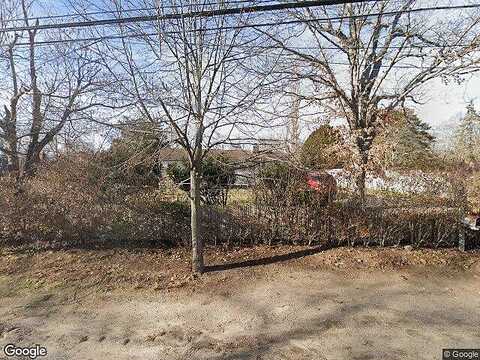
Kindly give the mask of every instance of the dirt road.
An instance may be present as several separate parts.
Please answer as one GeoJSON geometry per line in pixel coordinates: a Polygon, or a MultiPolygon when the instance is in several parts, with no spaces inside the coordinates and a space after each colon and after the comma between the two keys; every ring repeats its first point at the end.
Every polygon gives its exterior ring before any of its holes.
{"type": "MultiPolygon", "coordinates": [[[[374,266],[345,267],[339,266],[325,266],[325,254],[319,254],[296,260],[249,268],[242,268],[206,274],[186,285],[165,290],[137,289],[113,289],[106,291],[100,285],[80,290],[74,286],[64,286],[12,289],[12,279],[25,279],[26,268],[22,273],[3,272],[0,283],[0,346],[8,343],[46,345],[49,354],[46,359],[231,359],[342,359],[357,360],[380,359],[441,359],[441,349],[451,347],[480,348],[480,258],[478,253],[467,257],[468,269],[463,270],[446,265],[402,266],[381,270],[374,266]]],[[[352,263],[366,261],[354,253],[352,263]]]]}

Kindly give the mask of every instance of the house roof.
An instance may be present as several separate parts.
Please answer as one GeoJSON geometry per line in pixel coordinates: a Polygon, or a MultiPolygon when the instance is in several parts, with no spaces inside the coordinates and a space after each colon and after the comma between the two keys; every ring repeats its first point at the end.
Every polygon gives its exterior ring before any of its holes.
{"type": "MultiPolygon", "coordinates": [[[[232,162],[259,162],[270,161],[281,158],[280,154],[272,152],[262,152],[240,149],[209,149],[209,155],[214,157],[221,156],[232,162]]],[[[158,157],[160,160],[167,161],[182,161],[188,159],[185,150],[178,148],[165,148],[159,150],[158,157]]]]}

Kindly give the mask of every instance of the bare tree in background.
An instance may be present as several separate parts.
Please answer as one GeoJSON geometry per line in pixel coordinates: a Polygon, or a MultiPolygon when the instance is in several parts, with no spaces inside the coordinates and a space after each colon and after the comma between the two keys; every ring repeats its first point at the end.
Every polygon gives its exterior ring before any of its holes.
{"type": "Polygon", "coordinates": [[[369,153],[374,139],[382,123],[381,114],[409,102],[417,103],[426,83],[435,79],[459,81],[468,73],[479,69],[480,26],[478,10],[451,10],[441,13],[409,13],[417,5],[428,5],[427,3],[411,0],[403,2],[389,0],[313,8],[291,12],[291,16],[300,21],[301,25],[290,25],[275,33],[268,34],[278,48],[289,53],[293,62],[302,64],[300,77],[312,84],[312,93],[309,98],[330,109],[333,117],[346,119],[357,158],[356,163],[356,182],[362,203],[365,199],[365,185],[366,173],[369,163],[369,153]]]}
{"type": "MultiPolygon", "coordinates": [[[[0,3],[0,30],[3,30],[11,25],[12,18],[14,17],[15,10],[18,6],[19,2],[16,0],[5,0],[0,3]]],[[[5,32],[0,32],[0,45],[4,51],[3,46],[9,42],[9,34],[5,32]]]]}
{"type": "MultiPolygon", "coordinates": [[[[3,104],[3,109],[0,110],[1,115],[0,120],[0,151],[6,156],[7,162],[7,171],[18,169],[19,165],[17,153],[17,140],[16,127],[18,103],[20,99],[26,92],[25,87],[19,88],[16,66],[14,58],[14,49],[19,37],[18,34],[11,34],[4,32],[0,32],[0,55],[2,61],[6,61],[11,74],[11,82],[12,92],[7,104],[3,104]]],[[[8,0],[0,4],[0,29],[5,29],[10,25],[15,13],[15,8],[19,6],[19,2],[12,0],[8,0]]]]}
{"type": "Polygon", "coordinates": [[[103,84],[98,64],[87,51],[74,49],[60,45],[55,47],[42,47],[35,44],[42,38],[35,26],[38,22],[34,23],[29,19],[33,2],[25,0],[11,1],[10,15],[23,18],[23,25],[35,27],[34,29],[11,34],[3,48],[5,49],[3,58],[6,62],[7,73],[3,75],[9,81],[1,87],[9,97],[0,112],[0,150],[7,155],[9,171],[20,177],[32,174],[40,160],[45,149],[63,129],[67,123],[83,117],[94,108],[106,105],[97,99],[97,91],[103,84]]]}
{"type": "MultiPolygon", "coordinates": [[[[269,63],[264,63],[256,56],[255,48],[261,40],[259,34],[250,29],[234,27],[245,21],[246,15],[234,17],[224,16],[182,16],[186,14],[221,9],[227,5],[221,2],[165,1],[156,6],[159,18],[156,23],[121,27],[122,43],[120,47],[111,44],[107,45],[108,51],[103,51],[106,63],[113,74],[117,74],[118,82],[126,99],[136,99],[136,107],[142,118],[147,119],[160,127],[166,124],[170,130],[172,142],[184,150],[189,163],[190,177],[191,232],[192,250],[192,271],[201,273],[204,269],[203,246],[200,214],[201,210],[200,187],[203,162],[211,149],[219,146],[250,144],[254,141],[254,133],[261,128],[273,127],[274,123],[264,113],[262,118],[257,110],[269,87],[264,71],[255,71],[259,67],[268,67],[269,63]],[[167,20],[161,20],[166,13],[180,15],[167,20]]],[[[121,16],[129,1],[117,2],[116,12],[121,16]]],[[[145,1],[142,5],[146,8],[155,7],[155,1],[145,1]]]]}

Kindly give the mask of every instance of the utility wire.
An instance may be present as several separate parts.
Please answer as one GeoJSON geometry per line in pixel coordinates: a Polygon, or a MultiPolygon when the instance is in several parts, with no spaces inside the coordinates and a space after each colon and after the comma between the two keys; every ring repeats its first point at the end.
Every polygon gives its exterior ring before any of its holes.
{"type": "MultiPolygon", "coordinates": [[[[402,13],[433,11],[445,10],[450,9],[480,8],[480,4],[467,4],[463,5],[419,8],[402,11],[391,11],[387,12],[353,15],[324,18],[313,18],[263,23],[236,25],[193,30],[186,31],[191,32],[227,30],[250,28],[256,28],[306,23],[317,22],[339,21],[347,19],[354,19],[370,17],[385,16],[393,16],[402,13]]],[[[74,39],[52,40],[48,40],[36,42],[39,45],[43,45],[63,43],[105,40],[110,40],[150,36],[158,36],[158,33],[148,33],[139,35],[110,35],[94,37],[74,39]]],[[[27,30],[37,28],[34,26],[28,27],[17,27],[0,29],[0,33],[27,30]]],[[[44,28],[41,26],[49,26],[48,29],[64,29],[66,24],[47,24],[45,25],[39,25],[37,29],[44,28]]],[[[167,34],[181,34],[181,31],[168,31],[167,34]]],[[[29,43],[19,43],[16,45],[29,45],[29,43]]],[[[125,19],[108,19],[118,21],[120,22],[125,19]]],[[[163,17],[155,17],[160,19],[163,17]]]]}
{"type": "MultiPolygon", "coordinates": [[[[465,5],[447,6],[441,6],[422,8],[411,9],[403,11],[394,11],[379,13],[362,14],[358,15],[341,16],[328,18],[316,18],[256,24],[248,24],[205,29],[191,30],[192,31],[209,31],[227,29],[254,28],[292,24],[310,22],[319,22],[343,20],[343,19],[362,18],[373,16],[391,16],[396,14],[403,13],[452,9],[475,8],[479,8],[480,4],[463,4],[465,5]]],[[[158,33],[148,33],[144,34],[116,35],[110,35],[97,37],[40,41],[35,43],[37,45],[47,45],[77,42],[95,42],[89,45],[90,46],[104,40],[111,40],[129,38],[140,38],[158,36],[158,33]]],[[[414,46],[410,45],[401,47],[397,46],[391,46],[387,48],[403,48],[407,49],[412,48],[438,48],[459,47],[466,46],[461,44],[447,45],[443,46],[430,44],[422,44],[424,45],[414,46]]],[[[393,67],[406,69],[421,68],[421,66],[411,65],[393,65],[393,67]]],[[[334,65],[343,65],[348,66],[351,64],[339,62],[330,62],[334,65]]],[[[335,47],[322,47],[322,49],[329,50],[339,50],[335,47]]],[[[183,32],[177,31],[171,31],[166,34],[180,34],[183,32]]],[[[20,46],[27,46],[29,43],[24,42],[16,44],[20,46]]],[[[295,47],[299,49],[313,49],[308,47],[295,47]]],[[[201,16],[214,16],[210,10],[208,15],[201,16]]],[[[111,19],[109,20],[121,21],[126,19],[111,19]]],[[[183,14],[191,17],[193,13],[183,14]]],[[[327,1],[321,1],[323,6],[327,1]]],[[[179,15],[177,14],[170,14],[166,16],[179,15]]],[[[350,1],[344,1],[341,3],[347,3],[350,1]]],[[[57,24],[62,28],[61,26],[66,24],[57,24]]],[[[4,31],[9,31],[9,29],[4,29],[4,31]]],[[[368,1],[377,1],[375,0],[365,0],[368,1]]],[[[302,4],[308,3],[304,1],[302,4]]],[[[316,3],[319,1],[313,1],[316,3]]],[[[213,10],[214,12],[219,10],[213,10]]],[[[157,15],[155,18],[159,18],[157,15]]]]}
{"type": "MultiPolygon", "coordinates": [[[[34,21],[39,20],[50,20],[64,18],[72,18],[79,17],[83,18],[96,15],[118,14],[120,11],[114,10],[103,10],[99,11],[87,12],[83,13],[67,14],[50,15],[34,17],[28,19],[34,21]]],[[[235,1],[226,1],[222,2],[222,5],[235,5],[243,3],[257,4],[272,3],[279,3],[279,0],[239,0],[235,1]]],[[[121,14],[122,13],[128,13],[146,11],[155,11],[159,9],[156,7],[146,7],[142,8],[121,9],[121,14]]],[[[163,9],[177,9],[187,7],[192,5],[189,4],[181,4],[177,5],[167,5],[160,7],[163,9]]],[[[22,18],[18,18],[14,19],[8,19],[2,21],[5,23],[18,22],[22,22],[26,19],[22,18]]],[[[205,2],[207,3],[202,3],[202,6],[221,5],[217,2],[211,3],[205,2]]]]}
{"type": "Polygon", "coordinates": [[[277,4],[218,9],[199,11],[184,13],[173,13],[162,15],[150,15],[130,17],[120,18],[94,20],[77,22],[71,22],[52,24],[43,24],[28,26],[8,27],[0,30],[0,33],[14,32],[31,30],[60,29],[86,27],[110,25],[145,22],[150,22],[164,20],[181,19],[199,17],[211,17],[225,15],[236,15],[240,14],[284,10],[306,8],[322,6],[336,5],[369,2],[375,2],[379,0],[310,0],[298,2],[277,4]]]}
{"type": "MultiPolygon", "coordinates": [[[[186,30],[189,32],[228,30],[248,28],[258,28],[275,26],[317,22],[322,22],[339,21],[347,19],[353,19],[369,17],[386,16],[393,16],[402,13],[416,12],[435,11],[450,9],[480,8],[480,4],[465,4],[463,5],[419,8],[402,11],[392,11],[388,12],[364,14],[343,16],[324,18],[313,18],[274,22],[269,22],[250,24],[237,25],[218,27],[206,28],[194,30],[186,30]]],[[[39,41],[34,44],[39,45],[48,45],[65,43],[93,41],[97,42],[105,40],[114,40],[130,38],[137,38],[158,36],[158,33],[146,33],[144,34],[116,35],[109,35],[94,37],[39,41]]],[[[450,45],[440,46],[426,44],[421,47],[442,48],[450,45]]],[[[180,31],[168,31],[164,33],[168,35],[179,34],[184,33],[180,31]]],[[[25,42],[19,42],[17,46],[27,46],[30,44],[25,42]]],[[[463,45],[451,45],[456,47],[460,47],[463,45]]],[[[118,21],[123,19],[114,19],[118,21]]],[[[9,31],[8,28],[3,31],[9,31]]]]}

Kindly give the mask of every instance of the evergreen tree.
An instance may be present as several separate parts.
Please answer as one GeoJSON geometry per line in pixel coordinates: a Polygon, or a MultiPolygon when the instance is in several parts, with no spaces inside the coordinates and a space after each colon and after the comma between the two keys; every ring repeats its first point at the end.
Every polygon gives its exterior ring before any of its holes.
{"type": "Polygon", "coordinates": [[[320,127],[311,133],[303,145],[301,151],[301,156],[302,162],[306,167],[317,170],[328,168],[334,168],[340,166],[343,162],[340,153],[339,148],[342,144],[341,136],[338,130],[329,125],[321,125],[320,127]]]}
{"type": "MultiPolygon", "coordinates": [[[[233,167],[229,164],[229,160],[225,157],[221,155],[215,156],[208,156],[205,160],[201,170],[201,174],[200,191],[203,203],[211,205],[214,204],[220,204],[224,206],[227,204],[229,190],[235,183],[236,175],[233,167]]],[[[189,174],[188,164],[185,160],[183,163],[173,163],[168,166],[167,171],[167,175],[185,191],[190,191],[189,174]]]]}
{"type": "Polygon", "coordinates": [[[467,106],[467,111],[457,129],[455,136],[455,152],[462,160],[470,162],[478,162],[480,159],[479,150],[480,152],[480,114],[477,113],[472,103],[467,106]]]}
{"type": "Polygon", "coordinates": [[[432,164],[435,157],[433,150],[433,145],[435,141],[435,137],[430,133],[431,128],[428,124],[424,122],[411,110],[401,111],[391,111],[391,112],[384,117],[384,128],[375,141],[373,151],[382,168],[386,168],[390,167],[408,169],[420,169],[428,167],[432,164]]]}
{"type": "Polygon", "coordinates": [[[165,134],[146,121],[138,124],[126,126],[118,138],[114,139],[110,149],[104,153],[102,158],[104,166],[110,169],[110,182],[115,183],[138,187],[145,186],[157,186],[161,177],[161,170],[158,158],[158,151],[166,146],[165,134]]]}

